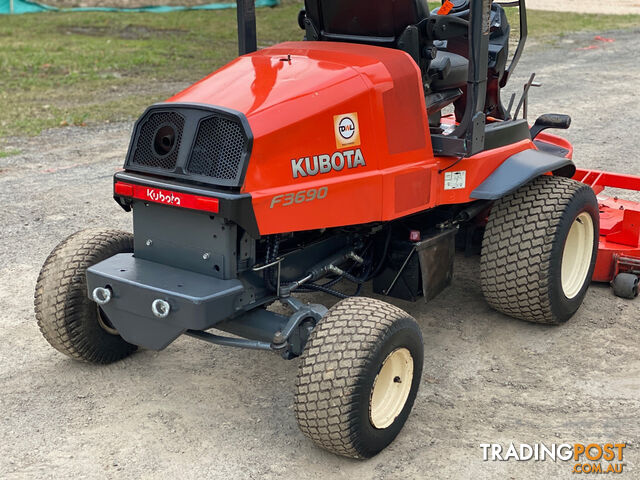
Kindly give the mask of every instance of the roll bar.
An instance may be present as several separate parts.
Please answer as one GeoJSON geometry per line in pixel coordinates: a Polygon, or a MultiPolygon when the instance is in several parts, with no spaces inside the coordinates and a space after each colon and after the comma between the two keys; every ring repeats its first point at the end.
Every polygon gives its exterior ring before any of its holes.
{"type": "Polygon", "coordinates": [[[518,0],[505,3],[499,2],[495,2],[504,7],[519,7],[520,25],[520,39],[514,56],[510,65],[502,79],[500,86],[502,88],[507,85],[509,79],[520,59],[528,37],[528,25],[527,12],[525,0],[518,0]]]}
{"type": "MultiPolygon", "coordinates": [[[[490,29],[490,20],[492,0],[471,0],[470,4],[469,37],[469,74],[467,84],[467,103],[464,116],[457,128],[449,135],[432,135],[433,150],[440,155],[464,157],[471,156],[485,150],[485,138],[486,116],[484,112],[487,88],[488,56],[490,29]]],[[[512,61],[500,85],[501,89],[506,85],[522,54],[527,38],[527,20],[525,0],[518,0],[506,3],[495,2],[502,6],[511,7],[519,7],[520,13],[520,39],[512,61]]]]}
{"type": "Polygon", "coordinates": [[[254,0],[237,0],[237,12],[238,34],[239,54],[243,55],[257,51],[257,32],[256,21],[255,4],[254,0]]]}

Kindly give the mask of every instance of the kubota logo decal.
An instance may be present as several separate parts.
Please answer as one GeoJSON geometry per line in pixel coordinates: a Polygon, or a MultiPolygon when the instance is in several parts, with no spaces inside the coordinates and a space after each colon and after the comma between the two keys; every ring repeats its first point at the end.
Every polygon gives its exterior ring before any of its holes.
{"type": "Polygon", "coordinates": [[[337,149],[341,149],[347,147],[353,147],[361,145],[359,126],[358,117],[358,113],[350,113],[341,115],[334,116],[334,125],[337,149]]]}
{"type": "Polygon", "coordinates": [[[146,190],[146,198],[154,202],[177,206],[181,206],[181,197],[177,196],[172,192],[165,192],[161,190],[157,190],[148,188],[146,190]]]}
{"type": "Polygon", "coordinates": [[[215,213],[219,213],[220,201],[216,198],[164,190],[117,181],[114,183],[114,193],[117,197],[132,198],[138,199],[147,202],[153,202],[167,205],[204,211],[215,213]]]}
{"type": "Polygon", "coordinates": [[[293,178],[312,176],[320,174],[326,174],[332,171],[341,171],[346,168],[350,169],[360,167],[365,167],[366,163],[360,148],[355,150],[349,150],[341,152],[336,152],[332,155],[318,155],[311,157],[304,157],[297,160],[295,159],[291,160],[293,178]]]}

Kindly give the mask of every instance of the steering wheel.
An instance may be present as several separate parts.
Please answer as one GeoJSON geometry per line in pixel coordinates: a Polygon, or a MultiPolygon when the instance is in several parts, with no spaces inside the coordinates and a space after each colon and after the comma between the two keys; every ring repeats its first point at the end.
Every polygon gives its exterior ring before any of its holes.
{"type": "MultiPolygon", "coordinates": [[[[465,18],[469,15],[470,7],[471,0],[450,0],[453,5],[453,7],[448,15],[458,17],[465,18]]],[[[432,15],[436,15],[440,8],[437,8],[432,11],[432,15]]],[[[441,1],[444,5],[445,0],[441,1]]],[[[491,0],[492,6],[493,4],[493,0],[491,0]]]]}
{"type": "Polygon", "coordinates": [[[451,0],[454,6],[453,7],[452,11],[453,13],[457,13],[461,12],[470,8],[470,0],[451,0]]]}
{"type": "MultiPolygon", "coordinates": [[[[469,11],[470,7],[470,0],[449,0],[453,3],[453,7],[448,15],[450,16],[454,16],[458,17],[467,15],[469,11]]],[[[440,8],[437,8],[432,11],[432,15],[436,15],[440,8]]],[[[443,5],[446,2],[442,1],[443,5]]]]}

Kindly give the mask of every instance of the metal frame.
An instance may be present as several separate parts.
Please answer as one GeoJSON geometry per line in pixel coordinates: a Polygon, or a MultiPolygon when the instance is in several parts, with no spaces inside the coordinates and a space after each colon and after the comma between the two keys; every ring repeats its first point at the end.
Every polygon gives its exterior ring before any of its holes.
{"type": "Polygon", "coordinates": [[[464,117],[452,135],[465,140],[465,150],[469,156],[484,150],[484,132],[486,121],[484,110],[486,95],[488,64],[488,48],[490,28],[491,0],[475,0],[470,3],[470,22],[469,47],[470,67],[467,85],[467,104],[464,117]]]}
{"type": "MultiPolygon", "coordinates": [[[[488,56],[490,29],[491,0],[471,0],[470,7],[469,36],[469,57],[470,62],[467,86],[467,103],[464,117],[451,135],[432,135],[432,142],[435,152],[444,156],[468,157],[485,150],[485,137],[486,117],[484,112],[487,90],[488,56]]],[[[511,63],[500,84],[500,88],[504,87],[518,63],[524,49],[528,33],[526,7],[525,0],[498,4],[508,7],[519,7],[520,13],[520,36],[519,43],[511,63]]]]}
{"type": "Polygon", "coordinates": [[[518,0],[506,3],[496,2],[503,7],[519,7],[520,19],[520,39],[514,56],[510,65],[501,81],[500,88],[506,86],[522,55],[528,36],[528,25],[527,12],[525,0],[518,0]]]}
{"type": "Polygon", "coordinates": [[[239,317],[234,318],[215,326],[216,329],[237,335],[243,338],[235,338],[217,335],[205,331],[193,330],[187,330],[184,334],[203,341],[214,344],[255,350],[272,351],[279,354],[288,359],[294,358],[302,354],[308,337],[317,324],[329,310],[321,304],[306,304],[294,298],[281,299],[282,305],[291,309],[293,313],[289,317],[262,309],[250,311],[239,317]]]}
{"type": "Polygon", "coordinates": [[[254,0],[237,0],[237,14],[239,49],[239,54],[243,55],[257,51],[257,31],[255,5],[254,0]]]}

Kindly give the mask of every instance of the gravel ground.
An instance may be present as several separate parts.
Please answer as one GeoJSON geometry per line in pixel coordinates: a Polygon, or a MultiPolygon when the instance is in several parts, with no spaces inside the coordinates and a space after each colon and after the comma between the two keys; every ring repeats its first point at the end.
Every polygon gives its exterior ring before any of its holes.
{"type": "MultiPolygon", "coordinates": [[[[1,241],[0,246],[0,472],[1,479],[44,478],[366,478],[486,478],[490,479],[571,478],[571,464],[563,462],[482,462],[481,442],[520,443],[627,442],[626,478],[640,478],[637,447],[640,443],[640,353],[638,349],[640,302],[617,300],[606,286],[593,285],[577,317],[563,327],[551,328],[518,322],[490,310],[481,297],[478,259],[458,259],[453,285],[429,305],[394,302],[416,317],[425,335],[425,370],[415,407],[403,432],[385,452],[367,462],[346,460],[317,449],[298,432],[293,414],[293,387],[298,361],[286,362],[270,354],[216,347],[183,337],[163,352],[144,351],[107,368],[73,362],[50,348],[39,334],[32,310],[32,293],[38,271],[48,253],[63,238],[77,229],[100,226],[130,229],[130,218],[111,199],[111,176],[122,163],[132,125],[116,124],[95,127],[55,129],[35,138],[10,140],[5,146],[23,153],[0,160],[1,241]]],[[[519,88],[533,70],[545,87],[532,91],[531,115],[562,111],[573,114],[574,125],[567,135],[575,144],[577,162],[583,166],[638,174],[637,144],[640,125],[640,69],[635,56],[640,47],[640,32],[609,34],[614,43],[595,42],[593,35],[573,37],[552,48],[534,47],[525,55],[514,83],[519,88]]],[[[313,296],[314,301],[331,302],[327,297],[313,296]]]]}

